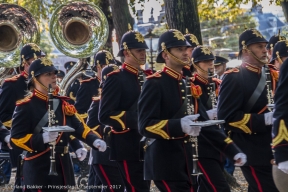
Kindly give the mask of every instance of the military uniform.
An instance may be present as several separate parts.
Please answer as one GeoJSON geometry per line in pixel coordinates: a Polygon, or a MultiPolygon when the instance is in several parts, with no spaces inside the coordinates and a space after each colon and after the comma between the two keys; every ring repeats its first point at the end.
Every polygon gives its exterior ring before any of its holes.
{"type": "MultiPolygon", "coordinates": [[[[102,124],[111,126],[113,128],[110,135],[111,137],[110,147],[111,145],[110,160],[116,161],[127,191],[128,192],[132,191],[149,192],[150,186],[150,181],[144,181],[143,175],[143,161],[140,161],[140,147],[139,143],[142,136],[138,132],[138,125],[137,102],[140,94],[143,81],[141,78],[146,71],[143,71],[132,66],[124,62],[120,70],[116,70],[107,75],[107,78],[102,89],[99,111],[99,120],[102,124]]],[[[130,49],[146,49],[148,48],[144,40],[144,37],[138,32],[130,30],[121,37],[120,50],[117,56],[124,56],[123,52],[124,50],[132,56],[138,61],[130,51],[130,49]]]]}
{"type": "MultiPolygon", "coordinates": [[[[248,63],[242,63],[241,67],[227,71],[221,84],[218,108],[218,119],[225,119],[225,129],[230,130],[230,136],[240,148],[247,156],[247,163],[241,169],[249,185],[248,191],[265,191],[270,192],[277,191],[272,178],[272,169],[270,161],[273,158],[270,144],[271,142],[271,132],[272,126],[265,123],[265,114],[269,112],[267,108],[268,101],[267,98],[267,88],[264,87],[254,104],[247,104],[250,99],[260,80],[262,75],[261,68],[253,66],[248,63]]],[[[254,43],[268,43],[256,29],[248,29],[241,34],[239,40],[239,50],[247,49],[247,46],[254,43]]]]}
{"type": "MultiPolygon", "coordinates": [[[[23,163],[23,182],[25,187],[25,191],[44,190],[62,191],[67,191],[68,187],[75,185],[74,176],[70,156],[68,152],[68,144],[71,135],[83,141],[92,147],[95,140],[99,138],[99,135],[86,126],[77,115],[74,107],[66,102],[67,97],[54,96],[54,98],[59,100],[59,106],[54,110],[56,123],[60,125],[67,125],[73,127],[76,131],[71,133],[65,132],[60,132],[56,141],[55,154],[57,176],[50,176],[48,175],[50,167],[50,149],[49,145],[44,143],[42,134],[44,130],[36,128],[40,122],[45,126],[48,126],[48,121],[43,123],[40,121],[48,109],[48,96],[35,89],[23,99],[18,101],[13,118],[11,136],[11,143],[12,147],[28,151],[23,163]]],[[[30,88],[32,79],[46,72],[57,71],[55,67],[45,58],[34,60],[30,67],[29,72],[28,88],[29,86],[30,88]]]]}
{"type": "MultiPolygon", "coordinates": [[[[67,96],[71,99],[67,101],[70,103],[71,104],[75,104],[76,100],[76,96],[80,86],[80,83],[78,79],[75,79],[71,84],[67,90],[66,95],[67,96]]],[[[64,63],[64,67],[66,70],[66,75],[72,67],[77,63],[72,61],[71,61],[64,63]]]]}

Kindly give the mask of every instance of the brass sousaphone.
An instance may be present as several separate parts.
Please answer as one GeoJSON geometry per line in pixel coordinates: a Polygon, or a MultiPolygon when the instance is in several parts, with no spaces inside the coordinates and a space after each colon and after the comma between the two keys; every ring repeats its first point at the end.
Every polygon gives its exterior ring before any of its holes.
{"type": "Polygon", "coordinates": [[[8,4],[4,3],[0,5],[0,82],[8,75],[13,72],[13,68],[20,66],[20,51],[25,43],[34,43],[38,44],[40,39],[40,35],[37,23],[29,11],[20,6],[13,4],[8,4]]]}
{"type": "Polygon", "coordinates": [[[63,79],[60,85],[61,93],[63,95],[65,95],[68,88],[71,84],[81,73],[80,71],[84,69],[87,63],[84,59],[93,55],[106,43],[109,33],[109,29],[108,22],[106,17],[100,8],[93,4],[88,2],[71,2],[61,5],[56,9],[51,18],[50,27],[50,35],[53,42],[57,49],[66,55],[75,58],[80,58],[79,62],[76,63],[66,75],[63,79]]]}

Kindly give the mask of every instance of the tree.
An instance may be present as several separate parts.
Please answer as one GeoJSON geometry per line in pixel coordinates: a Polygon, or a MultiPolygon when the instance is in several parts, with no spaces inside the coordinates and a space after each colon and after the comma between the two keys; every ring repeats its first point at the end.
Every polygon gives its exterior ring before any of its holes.
{"type": "Polygon", "coordinates": [[[169,28],[176,29],[180,30],[183,34],[186,30],[186,28],[197,37],[199,42],[201,43],[202,41],[200,26],[200,22],[198,14],[197,1],[198,0],[176,0],[178,1],[172,0],[164,0],[166,18],[169,28]]]}

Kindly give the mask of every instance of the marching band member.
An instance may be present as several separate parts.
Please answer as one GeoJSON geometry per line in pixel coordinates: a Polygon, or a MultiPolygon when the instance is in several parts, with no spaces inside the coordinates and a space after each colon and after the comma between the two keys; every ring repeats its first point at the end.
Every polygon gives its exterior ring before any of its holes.
{"type": "Polygon", "coordinates": [[[270,60],[272,59],[272,55],[273,49],[274,49],[277,42],[279,41],[286,40],[286,38],[285,37],[280,35],[280,29],[279,32],[277,35],[273,35],[269,40],[269,41],[266,46],[268,59],[270,60]]]}
{"type": "Polygon", "coordinates": [[[24,159],[23,166],[23,175],[24,191],[29,192],[64,191],[68,191],[69,187],[75,185],[74,176],[70,156],[68,152],[68,144],[71,134],[83,141],[95,149],[102,151],[106,151],[106,143],[100,139],[98,134],[87,127],[80,117],[77,115],[74,107],[66,102],[67,97],[54,96],[59,102],[53,109],[55,116],[55,121],[60,125],[68,125],[74,128],[75,132],[70,133],[62,132],[43,132],[42,127],[49,125],[46,115],[48,108],[48,85],[52,84],[52,89],[56,90],[56,76],[57,70],[53,65],[51,60],[44,57],[33,61],[29,69],[28,86],[31,92],[23,99],[18,101],[13,116],[11,136],[11,143],[12,147],[27,151],[27,155],[24,159]],[[58,176],[52,175],[48,175],[50,167],[50,148],[48,143],[56,141],[55,153],[56,165],[56,169],[58,176]]]}
{"type": "Polygon", "coordinates": [[[122,36],[118,56],[124,56],[124,62],[121,69],[114,71],[108,75],[106,80],[102,89],[99,111],[99,120],[102,124],[111,126],[112,130],[110,134],[111,139],[110,146],[111,146],[110,159],[116,161],[127,192],[131,192],[135,191],[140,192],[150,192],[150,181],[145,181],[143,177],[143,162],[140,158],[140,143],[141,136],[138,132],[138,125],[137,104],[143,81],[141,79],[146,71],[141,70],[141,66],[145,64],[146,60],[146,49],[148,49],[143,36],[139,32],[130,30],[122,36]]]}
{"type": "Polygon", "coordinates": [[[273,157],[271,147],[271,135],[273,119],[273,113],[267,109],[268,100],[267,95],[266,78],[264,65],[267,63],[267,51],[266,49],[267,41],[257,29],[247,29],[239,36],[239,55],[242,61],[241,67],[227,71],[221,84],[218,105],[218,118],[225,120],[224,128],[230,131],[230,136],[240,148],[247,156],[247,163],[241,167],[244,176],[249,184],[248,191],[259,192],[274,192],[278,191],[273,181],[272,174],[272,166],[270,161],[273,157]]]}
{"type": "MultiPolygon", "coordinates": [[[[96,182],[99,178],[103,186],[108,186],[107,188],[103,188],[103,191],[112,192],[112,191],[119,192],[124,192],[124,184],[117,166],[117,162],[109,160],[110,149],[109,144],[109,136],[111,129],[111,127],[101,124],[98,119],[99,107],[100,100],[102,95],[96,96],[98,97],[93,97],[91,105],[88,111],[88,115],[87,124],[93,130],[97,131],[107,143],[107,150],[104,152],[100,152],[97,150],[91,149],[90,156],[92,156],[92,160],[90,169],[89,180],[91,175],[95,175],[94,180],[95,185],[100,185],[96,182]]],[[[101,64],[108,65],[103,68],[101,75],[101,79],[100,90],[104,84],[107,77],[110,73],[116,70],[119,70],[118,66],[114,65],[115,61],[111,60],[107,55],[108,51],[102,51],[97,54],[95,58],[101,66],[101,64]]]]}

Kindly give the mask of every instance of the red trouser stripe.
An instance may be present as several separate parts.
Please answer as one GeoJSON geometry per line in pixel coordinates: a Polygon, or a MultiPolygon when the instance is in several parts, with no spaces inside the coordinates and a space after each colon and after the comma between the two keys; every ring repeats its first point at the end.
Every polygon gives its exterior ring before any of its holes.
{"type": "Polygon", "coordinates": [[[217,191],[215,187],[212,183],[208,175],[202,166],[199,160],[198,163],[198,164],[201,170],[205,176],[208,182],[211,186],[214,192],[218,192],[217,191]]]}
{"type": "Polygon", "coordinates": [[[131,187],[132,192],[135,192],[135,189],[131,182],[128,170],[128,166],[126,161],[124,159],[123,163],[126,176],[126,180],[127,180],[131,187]]]}
{"type": "Polygon", "coordinates": [[[259,180],[257,176],[256,175],[254,168],[251,166],[249,166],[251,170],[253,176],[257,184],[259,192],[263,192],[263,190],[259,180]]]}
{"type": "Polygon", "coordinates": [[[171,192],[171,191],[167,183],[163,180],[162,181],[164,185],[167,190],[167,192],[171,192]]]}
{"type": "Polygon", "coordinates": [[[110,188],[110,191],[113,192],[114,192],[114,191],[111,186],[112,186],[110,181],[106,173],[105,172],[105,171],[101,164],[99,164],[99,166],[100,170],[104,177],[108,185],[108,188],[110,188]]]}

